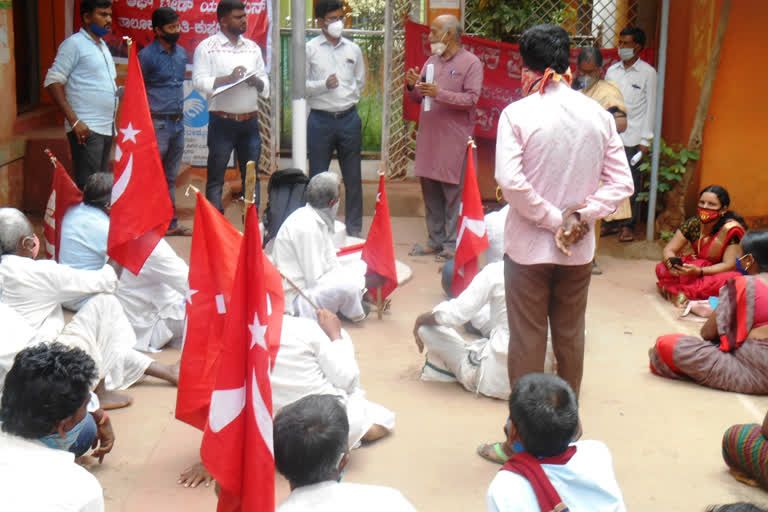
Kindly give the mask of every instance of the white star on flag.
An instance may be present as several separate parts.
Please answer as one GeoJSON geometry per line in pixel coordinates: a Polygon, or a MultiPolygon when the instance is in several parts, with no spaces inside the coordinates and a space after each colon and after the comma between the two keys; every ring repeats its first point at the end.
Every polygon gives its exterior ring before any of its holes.
{"type": "Polygon", "coordinates": [[[137,130],[132,127],[132,123],[129,122],[127,128],[119,129],[123,135],[123,144],[129,140],[133,142],[133,143],[137,143],[136,137],[142,130],[137,130]]]}
{"type": "Polygon", "coordinates": [[[186,302],[190,304],[191,306],[192,302],[192,298],[194,294],[198,293],[198,290],[190,289],[188,289],[186,293],[186,302]]]}
{"type": "Polygon", "coordinates": [[[264,349],[266,350],[265,332],[266,332],[267,326],[261,324],[257,313],[254,313],[254,319],[253,323],[248,326],[252,336],[250,347],[251,349],[257,343],[264,349]]]}

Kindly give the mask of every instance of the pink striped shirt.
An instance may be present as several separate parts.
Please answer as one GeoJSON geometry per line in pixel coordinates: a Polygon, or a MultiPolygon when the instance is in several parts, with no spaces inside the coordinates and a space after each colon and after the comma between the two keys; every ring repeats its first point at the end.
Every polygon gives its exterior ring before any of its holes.
{"type": "Polygon", "coordinates": [[[510,208],[505,227],[505,252],[515,263],[527,265],[538,264],[583,265],[592,261],[596,238],[590,233],[579,243],[571,247],[572,256],[566,256],[555,245],[554,234],[562,223],[562,212],[569,207],[585,204],[579,213],[593,228],[595,221],[613,213],[622,201],[633,193],[633,183],[622,141],[617,132],[613,117],[592,99],[570,89],[565,83],[549,83],[544,94],[535,93],[511,104],[502,112],[498,127],[495,177],[510,208]]]}

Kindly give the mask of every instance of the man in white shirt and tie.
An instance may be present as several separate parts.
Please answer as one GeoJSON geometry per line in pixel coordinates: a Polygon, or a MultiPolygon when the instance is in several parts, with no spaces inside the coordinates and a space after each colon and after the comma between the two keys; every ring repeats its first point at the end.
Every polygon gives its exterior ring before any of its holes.
{"type": "Polygon", "coordinates": [[[618,50],[621,61],[610,66],[606,73],[605,79],[617,83],[621,90],[627,110],[627,129],[620,134],[632,172],[635,191],[631,198],[632,217],[622,223],[619,241],[630,242],[635,238],[633,234],[638,215],[636,197],[641,188],[639,168],[640,160],[632,160],[638,152],[647,153],[654,135],[653,130],[655,115],[657,84],[657,74],[654,68],[639,57],[641,50],[645,47],[646,35],[642,29],[634,27],[621,30],[618,50]]]}
{"type": "MultiPolygon", "coordinates": [[[[245,190],[246,163],[251,160],[259,162],[261,150],[258,117],[258,96],[269,97],[269,82],[261,49],[256,43],[242,36],[248,27],[244,3],[238,0],[222,0],[216,9],[221,31],[200,43],[195,51],[192,78],[194,88],[207,99],[210,116],[208,128],[208,148],[206,198],[222,212],[222,193],[226,169],[233,149],[240,169],[243,194],[245,190]],[[236,83],[246,77],[250,78],[228,90],[215,94],[219,88],[236,83]]],[[[259,188],[256,187],[254,202],[259,205],[259,188]]]]}
{"type": "Polygon", "coordinates": [[[310,176],[327,171],[334,151],[338,152],[338,158],[345,187],[345,221],[348,235],[359,236],[362,229],[362,200],[361,167],[362,125],[356,107],[365,84],[365,65],[362,52],[358,45],[342,36],[344,21],[343,3],[339,0],[319,0],[315,8],[315,16],[322,33],[306,44],[306,92],[308,104],[311,110],[308,120],[308,145],[310,176]]]}

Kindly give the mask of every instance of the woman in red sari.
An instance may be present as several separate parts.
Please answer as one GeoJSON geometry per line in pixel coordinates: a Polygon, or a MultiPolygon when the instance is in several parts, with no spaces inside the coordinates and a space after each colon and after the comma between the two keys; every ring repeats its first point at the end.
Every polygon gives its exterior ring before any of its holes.
{"type": "Polygon", "coordinates": [[[658,376],[680,379],[691,379],[701,385],[732,392],[756,394],[768,394],[768,231],[754,231],[746,234],[742,241],[744,255],[737,262],[737,276],[728,280],[719,293],[719,304],[702,328],[701,337],[673,334],[659,337],[649,353],[651,371],[658,376]]]}
{"type": "Polygon", "coordinates": [[[740,274],[736,271],[736,260],[742,255],[739,243],[746,231],[746,222],[734,212],[729,211],[730,199],[727,191],[719,186],[713,185],[704,189],[700,195],[697,216],[687,219],[680,227],[663,251],[663,261],[656,266],[657,286],[661,294],[677,305],[683,305],[689,300],[703,300],[716,295],[727,280],[740,274]],[[680,257],[687,244],[690,244],[693,253],[680,257]]]}

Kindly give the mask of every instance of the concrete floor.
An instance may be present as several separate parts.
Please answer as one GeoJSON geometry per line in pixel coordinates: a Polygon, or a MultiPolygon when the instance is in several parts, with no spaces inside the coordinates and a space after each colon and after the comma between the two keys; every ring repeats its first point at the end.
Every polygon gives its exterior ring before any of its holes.
{"type": "MultiPolygon", "coordinates": [[[[706,505],[741,500],[768,503],[768,494],[738,483],[729,476],[719,453],[722,432],[733,423],[760,422],[768,406],[768,398],[726,393],[653,376],[648,369],[647,351],[659,334],[697,331],[700,323],[676,320],[674,308],[661,300],[654,291],[653,261],[618,259],[609,255],[609,243],[599,261],[606,274],[593,278],[587,316],[588,336],[581,404],[584,438],[604,440],[613,452],[615,469],[629,510],[703,511],[706,505]]],[[[379,321],[373,315],[360,326],[346,326],[354,341],[367,397],[397,412],[396,432],[390,438],[353,452],[344,481],[394,486],[402,491],[419,510],[451,512],[483,510],[486,488],[499,468],[474,454],[479,443],[499,440],[507,414],[505,402],[468,394],[457,384],[423,383],[418,378],[423,361],[413,344],[412,328],[415,317],[441,300],[438,266],[431,258],[407,257],[410,246],[424,239],[423,218],[393,218],[396,256],[414,269],[413,279],[393,294],[392,312],[379,321]]],[[[216,510],[212,488],[185,489],[175,484],[180,471],[197,460],[201,433],[174,419],[175,389],[148,379],[129,390],[136,400],[133,406],[110,414],[118,436],[114,451],[93,472],[103,484],[108,511],[158,510],[193,512],[216,510]]],[[[189,257],[190,238],[170,238],[172,244],[185,259],[189,257]]],[[[157,355],[159,361],[174,362],[180,354],[169,350],[157,355]]],[[[278,477],[278,503],[288,492],[286,483],[278,477]]],[[[239,228],[239,211],[231,205],[227,214],[239,228]]],[[[366,231],[372,219],[365,218],[366,231]]]]}

